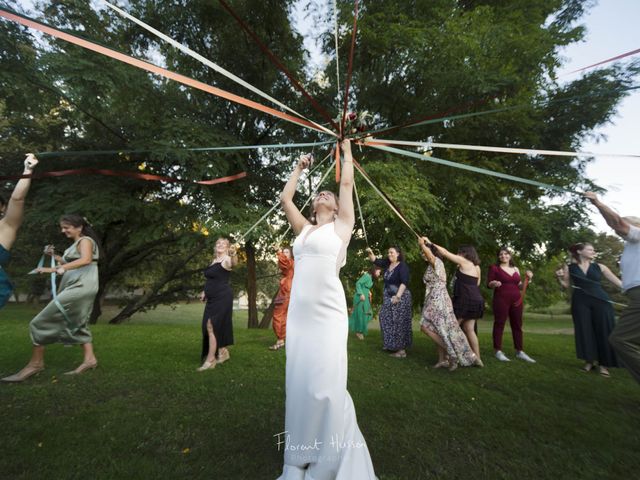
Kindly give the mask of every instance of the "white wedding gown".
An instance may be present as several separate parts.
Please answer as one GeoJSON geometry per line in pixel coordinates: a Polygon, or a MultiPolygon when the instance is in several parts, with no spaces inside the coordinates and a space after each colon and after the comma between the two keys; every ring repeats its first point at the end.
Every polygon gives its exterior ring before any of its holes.
{"type": "Polygon", "coordinates": [[[345,295],[338,273],[346,257],[346,246],[334,231],[334,223],[328,223],[310,232],[311,225],[305,226],[293,245],[295,265],[287,322],[286,351],[286,401],[285,432],[279,438],[280,448],[284,450],[284,468],[279,480],[376,480],[368,448],[357,424],[354,405],[347,389],[347,353],[348,319],[345,295]]]}

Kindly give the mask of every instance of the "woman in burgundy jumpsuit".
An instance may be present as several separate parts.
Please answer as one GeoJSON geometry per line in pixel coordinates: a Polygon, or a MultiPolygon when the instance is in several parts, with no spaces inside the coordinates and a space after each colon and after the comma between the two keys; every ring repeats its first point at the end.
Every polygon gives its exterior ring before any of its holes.
{"type": "MultiPolygon", "coordinates": [[[[502,343],[503,333],[507,318],[509,319],[517,358],[530,363],[536,362],[523,351],[523,334],[522,330],[523,304],[521,290],[523,282],[518,269],[513,262],[511,252],[503,246],[498,252],[496,264],[490,266],[488,274],[487,287],[494,289],[493,304],[494,319],[493,332],[493,342],[496,358],[501,361],[511,361],[502,351],[502,343]]],[[[531,271],[527,271],[525,275],[530,280],[533,275],[531,271]]]]}

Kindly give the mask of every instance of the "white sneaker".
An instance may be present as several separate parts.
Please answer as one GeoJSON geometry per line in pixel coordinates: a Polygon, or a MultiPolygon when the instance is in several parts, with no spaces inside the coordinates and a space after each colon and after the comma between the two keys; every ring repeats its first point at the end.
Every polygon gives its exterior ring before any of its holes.
{"type": "Polygon", "coordinates": [[[503,362],[509,362],[510,360],[502,351],[498,351],[495,353],[495,357],[499,360],[503,362]]]}
{"type": "Polygon", "coordinates": [[[523,360],[529,363],[536,363],[536,361],[530,357],[523,351],[520,351],[516,353],[516,358],[523,360]]]}

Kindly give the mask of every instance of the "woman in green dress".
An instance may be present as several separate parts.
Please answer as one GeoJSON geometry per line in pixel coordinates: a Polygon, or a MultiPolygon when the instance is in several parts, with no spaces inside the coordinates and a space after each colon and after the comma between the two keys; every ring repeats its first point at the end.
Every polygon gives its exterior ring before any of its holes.
{"type": "Polygon", "coordinates": [[[26,367],[16,374],[1,380],[5,382],[20,382],[44,370],[44,351],[46,345],[57,343],[83,346],[84,358],[82,365],[66,374],[72,375],[82,373],[97,366],[97,360],[93,351],[92,338],[88,325],[99,283],[98,276],[98,260],[99,256],[98,237],[85,219],[78,215],[64,215],[60,221],[61,232],[74,243],[61,256],[56,255],[52,245],[46,248],[45,253],[54,257],[58,266],[54,268],[37,268],[38,273],[46,274],[55,273],[62,276],[58,294],[30,323],[30,332],[33,345],[32,356],[26,367]]]}
{"type": "Polygon", "coordinates": [[[368,324],[373,317],[373,312],[370,300],[370,290],[373,285],[373,280],[379,278],[380,274],[380,268],[375,266],[360,277],[356,283],[356,290],[354,295],[352,312],[349,318],[349,327],[351,331],[355,331],[357,337],[362,341],[367,333],[368,324]]]}

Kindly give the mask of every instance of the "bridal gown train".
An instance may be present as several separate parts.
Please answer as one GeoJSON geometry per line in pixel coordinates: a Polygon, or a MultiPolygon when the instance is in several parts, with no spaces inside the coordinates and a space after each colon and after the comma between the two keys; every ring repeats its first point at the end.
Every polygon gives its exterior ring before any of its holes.
{"type": "Polygon", "coordinates": [[[333,222],[311,231],[311,225],[305,226],[293,245],[296,268],[294,274],[288,315],[286,353],[286,400],[285,431],[278,440],[284,453],[284,468],[279,480],[376,480],[367,445],[358,427],[353,402],[347,390],[347,353],[348,319],[345,295],[338,274],[346,255],[346,246],[335,232],[333,222]]]}

